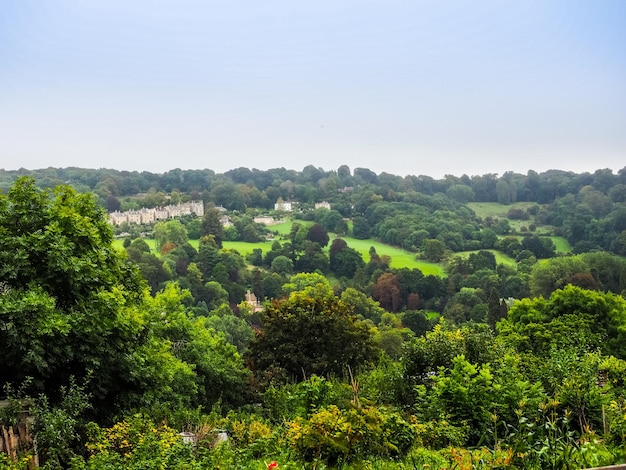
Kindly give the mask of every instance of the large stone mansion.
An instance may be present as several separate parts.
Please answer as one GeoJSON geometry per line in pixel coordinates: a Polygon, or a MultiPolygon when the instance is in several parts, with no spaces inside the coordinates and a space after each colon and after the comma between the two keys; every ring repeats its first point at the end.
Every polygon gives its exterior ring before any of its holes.
{"type": "Polygon", "coordinates": [[[191,201],[191,202],[148,209],[144,208],[137,210],[131,210],[123,212],[116,211],[109,214],[109,220],[112,225],[118,226],[125,222],[137,224],[152,224],[159,221],[176,218],[181,216],[194,214],[199,217],[204,217],[204,204],[200,201],[191,201]]]}

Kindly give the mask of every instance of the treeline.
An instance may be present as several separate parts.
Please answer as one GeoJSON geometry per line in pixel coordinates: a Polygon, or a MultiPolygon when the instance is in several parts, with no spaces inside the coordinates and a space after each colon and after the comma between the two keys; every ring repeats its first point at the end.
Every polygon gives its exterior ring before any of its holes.
{"type": "MultiPolygon", "coordinates": [[[[0,171],[0,189],[6,190],[15,179],[22,175],[33,176],[41,187],[53,187],[59,184],[70,184],[79,191],[96,193],[101,205],[109,211],[135,209],[194,199],[248,215],[271,210],[278,199],[297,201],[302,209],[311,208],[315,202],[328,201],[336,215],[354,220],[353,232],[356,238],[376,237],[384,242],[414,251],[424,250],[425,244],[429,244],[431,256],[437,257],[441,247],[425,240],[436,240],[452,252],[468,250],[496,248],[496,235],[512,234],[512,229],[506,220],[483,220],[465,205],[470,202],[498,202],[504,204],[531,202],[538,206],[525,209],[512,208],[509,219],[526,219],[531,230],[544,226],[549,234],[565,237],[577,253],[600,250],[626,255],[626,168],[616,174],[607,169],[581,174],[556,170],[538,173],[531,170],[525,175],[509,172],[499,176],[492,174],[459,177],[448,175],[442,179],[435,179],[424,175],[403,177],[386,173],[377,174],[366,168],[355,168],[353,172],[344,164],[336,170],[327,171],[310,165],[299,171],[282,168],[263,171],[255,169],[240,168],[217,174],[210,170],[172,170],[161,174],[103,169],[93,170],[77,168],[0,171]]],[[[535,253],[538,258],[552,255],[548,245],[542,255],[535,253]]]]}
{"type": "Polygon", "coordinates": [[[238,168],[219,174],[209,169],[197,170],[174,169],[163,173],[124,171],[109,169],[61,168],[6,170],[0,170],[0,189],[7,189],[12,181],[22,176],[30,176],[36,179],[41,186],[52,187],[62,184],[69,184],[80,190],[88,189],[101,197],[111,196],[122,197],[145,193],[152,189],[166,193],[177,191],[183,193],[212,192],[213,200],[227,208],[240,210],[245,207],[264,207],[258,203],[266,197],[272,205],[278,197],[293,198],[303,203],[312,203],[319,200],[337,197],[337,192],[346,188],[371,185],[378,188],[376,193],[386,199],[394,200],[394,193],[418,192],[425,195],[446,194],[455,201],[497,202],[506,204],[518,201],[536,202],[540,204],[552,203],[556,198],[579,193],[582,188],[587,186],[608,196],[615,202],[623,202],[626,195],[626,181],[626,168],[620,170],[615,175],[611,169],[600,169],[592,173],[579,174],[558,170],[551,170],[541,173],[531,170],[525,175],[508,171],[500,176],[493,174],[462,176],[447,175],[442,180],[423,175],[408,175],[404,177],[383,172],[378,174],[366,168],[356,168],[352,171],[344,164],[336,170],[326,170],[309,165],[301,171],[279,168],[265,170],[238,168]],[[254,188],[266,194],[246,194],[246,190],[238,185],[254,188]],[[234,190],[230,195],[223,189],[230,184],[234,190]]]}

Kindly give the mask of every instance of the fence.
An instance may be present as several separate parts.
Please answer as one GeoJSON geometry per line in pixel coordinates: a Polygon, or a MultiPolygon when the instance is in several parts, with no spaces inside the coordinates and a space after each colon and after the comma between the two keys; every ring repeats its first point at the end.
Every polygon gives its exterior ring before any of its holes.
{"type": "MultiPolygon", "coordinates": [[[[15,461],[29,455],[28,469],[34,469],[39,467],[39,461],[36,449],[36,444],[31,434],[32,420],[26,404],[13,416],[12,423],[14,424],[0,421],[0,452],[4,453],[8,455],[9,460],[15,461]]],[[[10,404],[7,400],[0,400],[0,410],[5,410],[9,408],[10,404]]]]}

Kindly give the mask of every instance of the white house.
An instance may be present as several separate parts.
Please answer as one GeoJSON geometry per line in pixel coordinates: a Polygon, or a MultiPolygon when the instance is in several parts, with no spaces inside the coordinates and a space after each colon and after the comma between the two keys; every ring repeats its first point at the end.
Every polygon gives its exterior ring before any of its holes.
{"type": "Polygon", "coordinates": [[[277,211],[291,212],[293,209],[293,203],[289,201],[283,201],[280,197],[275,204],[273,208],[277,211]]]}
{"type": "Polygon", "coordinates": [[[329,210],[331,209],[331,205],[327,201],[323,201],[319,203],[315,203],[315,209],[317,209],[324,208],[329,210]]]}

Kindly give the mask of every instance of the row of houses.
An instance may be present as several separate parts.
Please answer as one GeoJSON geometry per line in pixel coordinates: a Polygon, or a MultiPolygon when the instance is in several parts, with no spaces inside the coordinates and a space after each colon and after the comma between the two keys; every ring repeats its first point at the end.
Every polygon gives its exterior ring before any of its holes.
{"type": "Polygon", "coordinates": [[[121,212],[116,211],[109,214],[109,220],[112,225],[118,226],[125,222],[137,224],[152,224],[159,221],[181,217],[181,216],[194,214],[199,217],[204,217],[204,205],[202,201],[193,201],[185,203],[152,208],[144,208],[137,210],[133,210],[121,212]]]}
{"type": "MultiPolygon", "coordinates": [[[[122,212],[116,211],[109,214],[109,220],[112,225],[118,226],[125,222],[137,224],[152,224],[159,221],[180,217],[186,215],[194,214],[199,217],[204,217],[204,206],[202,201],[193,201],[185,203],[152,208],[144,208],[137,210],[131,210],[122,212]]],[[[294,210],[295,203],[291,201],[283,201],[280,197],[274,207],[276,211],[290,212],[294,210]]],[[[330,203],[323,201],[314,205],[316,209],[323,208],[330,209],[330,203]]],[[[224,226],[232,225],[229,218],[224,215],[221,220],[224,226]]],[[[257,222],[271,225],[271,218],[267,217],[257,222]]],[[[218,207],[218,210],[225,211],[224,207],[218,207]]]]}

